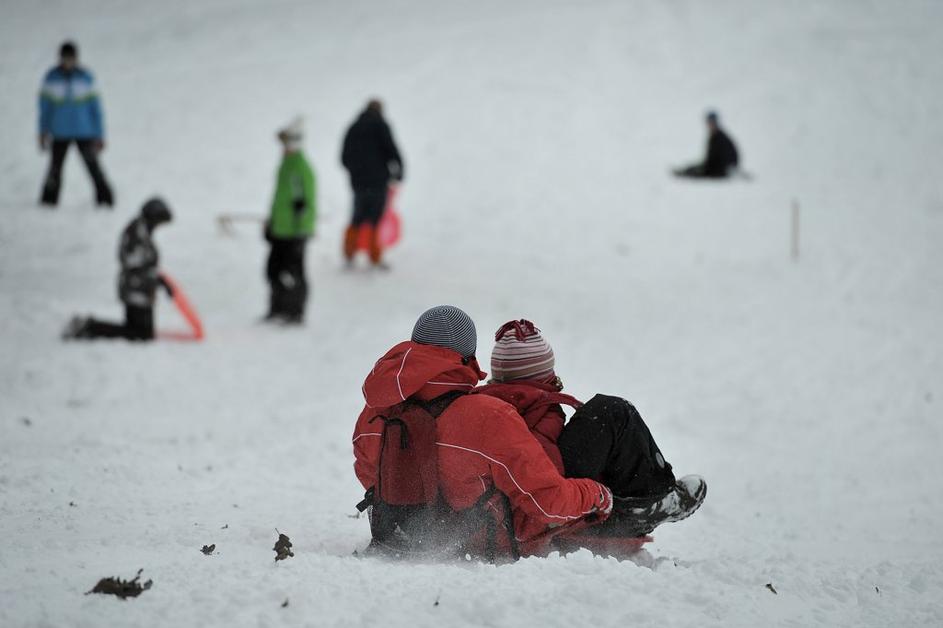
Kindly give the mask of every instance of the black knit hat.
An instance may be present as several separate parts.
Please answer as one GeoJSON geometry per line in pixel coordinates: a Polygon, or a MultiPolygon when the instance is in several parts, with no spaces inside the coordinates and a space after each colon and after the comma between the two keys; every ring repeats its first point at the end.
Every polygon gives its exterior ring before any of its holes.
{"type": "Polygon", "coordinates": [[[457,352],[463,357],[470,357],[475,355],[477,343],[476,328],[471,318],[459,308],[448,305],[440,305],[432,308],[423,313],[416,322],[412,334],[412,341],[420,344],[440,346],[457,352]]]}
{"type": "Polygon", "coordinates": [[[148,224],[155,226],[172,220],[172,215],[170,209],[162,199],[158,197],[154,197],[145,202],[141,209],[141,215],[148,224]]]}
{"type": "Polygon", "coordinates": [[[74,42],[70,41],[66,41],[61,44],[59,54],[60,58],[64,57],[77,58],[78,54],[77,46],[74,42]]]}

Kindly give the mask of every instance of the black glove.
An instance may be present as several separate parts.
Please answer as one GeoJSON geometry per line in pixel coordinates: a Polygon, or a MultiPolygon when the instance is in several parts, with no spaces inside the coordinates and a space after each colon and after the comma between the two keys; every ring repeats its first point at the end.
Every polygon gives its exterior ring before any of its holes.
{"type": "Polygon", "coordinates": [[[160,275],[158,279],[159,284],[165,291],[168,297],[172,299],[174,295],[173,289],[171,285],[163,275],[160,275]]]}
{"type": "Polygon", "coordinates": [[[306,203],[304,198],[296,198],[293,202],[293,208],[295,212],[299,214],[303,212],[306,207],[306,203]]]}

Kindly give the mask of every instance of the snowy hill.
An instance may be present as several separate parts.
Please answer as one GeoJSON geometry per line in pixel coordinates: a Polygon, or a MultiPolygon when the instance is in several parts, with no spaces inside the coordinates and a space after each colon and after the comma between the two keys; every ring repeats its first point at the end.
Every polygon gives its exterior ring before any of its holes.
{"type": "MultiPolygon", "coordinates": [[[[436,2],[173,1],[146,5],[105,0],[41,3],[18,0],[0,5],[0,498],[0,626],[200,625],[591,626],[943,625],[943,456],[943,186],[938,173],[943,136],[941,4],[932,2],[872,3],[632,2],[482,2],[460,7],[436,2]],[[437,303],[459,304],[477,320],[481,362],[488,363],[491,332],[509,318],[529,316],[547,333],[569,391],[584,399],[601,390],[635,402],[678,473],[703,473],[710,487],[706,504],[691,520],[657,529],[649,565],[578,554],[507,565],[395,565],[350,556],[370,538],[365,520],[353,518],[361,490],[351,470],[350,433],[362,403],[359,384],[377,356],[409,333],[417,314],[437,303]],[[209,333],[204,343],[63,344],[57,334],[73,312],[120,315],[114,292],[117,235],[145,198],[157,191],[169,200],[177,220],[156,235],[164,267],[185,285],[209,333]],[[274,130],[300,112],[308,119],[307,151],[319,176],[319,235],[309,248],[308,269],[313,290],[307,325],[298,331],[263,327],[265,244],[252,225],[224,238],[214,222],[220,212],[264,213],[279,159],[274,130]],[[391,274],[341,270],[340,241],[350,194],[337,158],[343,130],[371,95],[381,95],[406,160],[404,243],[390,254],[391,274]],[[73,37],[103,89],[109,143],[103,159],[119,200],[114,212],[93,210],[91,186],[75,153],[67,159],[62,203],[56,212],[36,207],[46,157],[36,151],[35,99],[40,79],[66,37],[73,37]],[[697,158],[703,149],[702,113],[718,107],[756,180],[714,184],[673,181],[668,168],[697,158]],[[81,595],[106,575],[131,576],[141,567],[155,587],[133,601],[81,595]],[[802,213],[801,259],[789,259],[790,206],[797,200],[802,213]],[[274,565],[275,527],[292,536],[296,557],[274,565]],[[198,549],[211,542],[219,554],[206,557],[198,549]]],[[[161,329],[183,325],[164,302],[157,310],[161,329]]]]}

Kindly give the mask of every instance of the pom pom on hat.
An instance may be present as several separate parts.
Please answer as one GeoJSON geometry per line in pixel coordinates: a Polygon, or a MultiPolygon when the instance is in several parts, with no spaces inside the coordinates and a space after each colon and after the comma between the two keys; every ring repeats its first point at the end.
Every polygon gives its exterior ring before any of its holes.
{"type": "Polygon", "coordinates": [[[552,348],[533,323],[524,319],[510,321],[497,330],[495,337],[496,344],[492,352],[491,361],[492,379],[497,382],[509,382],[519,380],[532,380],[545,381],[555,378],[555,360],[552,348]]]}
{"type": "Polygon", "coordinates": [[[290,150],[296,150],[300,149],[304,138],[304,120],[300,115],[291,121],[287,126],[279,130],[277,134],[278,139],[290,150]]]}

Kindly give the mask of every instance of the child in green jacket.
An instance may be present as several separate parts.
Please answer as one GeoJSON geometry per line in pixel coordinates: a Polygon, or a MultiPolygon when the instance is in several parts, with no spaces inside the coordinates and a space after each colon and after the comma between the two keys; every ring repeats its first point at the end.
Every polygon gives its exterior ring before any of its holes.
{"type": "Polygon", "coordinates": [[[277,136],[283,147],[283,158],[278,171],[276,188],[269,218],[266,224],[265,235],[271,246],[266,273],[271,288],[270,307],[265,320],[290,324],[299,324],[303,321],[308,289],[304,268],[304,255],[307,239],[313,235],[316,215],[316,181],[314,173],[301,149],[304,134],[302,120],[298,118],[285,128],[278,132],[277,136]]]}

